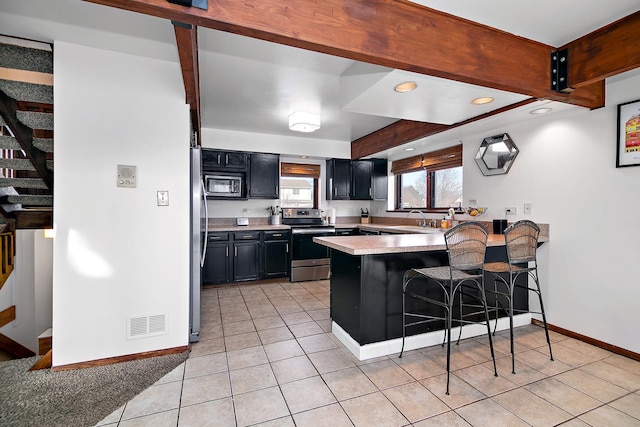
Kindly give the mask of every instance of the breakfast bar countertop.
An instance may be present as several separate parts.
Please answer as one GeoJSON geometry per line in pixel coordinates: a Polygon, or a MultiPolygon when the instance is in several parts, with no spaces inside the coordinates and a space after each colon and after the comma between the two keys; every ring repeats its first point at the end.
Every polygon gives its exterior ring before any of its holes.
{"type": "MultiPolygon", "coordinates": [[[[336,250],[352,255],[370,255],[415,252],[438,251],[446,250],[443,231],[434,231],[427,234],[395,234],[381,235],[347,236],[314,237],[315,242],[336,250]]],[[[489,234],[487,245],[488,247],[501,246],[505,245],[504,235],[489,234]]],[[[540,243],[546,242],[549,240],[547,235],[542,235],[538,238],[540,243]]]]}

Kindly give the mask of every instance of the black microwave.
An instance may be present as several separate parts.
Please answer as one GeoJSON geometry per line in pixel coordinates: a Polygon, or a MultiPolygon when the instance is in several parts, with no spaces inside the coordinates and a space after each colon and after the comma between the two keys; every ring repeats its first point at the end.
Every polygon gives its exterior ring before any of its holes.
{"type": "Polygon", "coordinates": [[[223,174],[208,174],[204,175],[204,181],[205,193],[207,197],[243,198],[245,197],[244,186],[244,174],[231,174],[225,173],[223,174]]]}

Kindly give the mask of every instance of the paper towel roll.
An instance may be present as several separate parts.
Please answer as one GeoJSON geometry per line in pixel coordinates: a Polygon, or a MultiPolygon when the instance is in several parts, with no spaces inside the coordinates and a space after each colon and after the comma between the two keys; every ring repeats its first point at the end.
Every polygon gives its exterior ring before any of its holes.
{"type": "Polygon", "coordinates": [[[336,209],[334,208],[330,208],[328,209],[329,223],[331,224],[335,224],[336,222],[336,209]]]}

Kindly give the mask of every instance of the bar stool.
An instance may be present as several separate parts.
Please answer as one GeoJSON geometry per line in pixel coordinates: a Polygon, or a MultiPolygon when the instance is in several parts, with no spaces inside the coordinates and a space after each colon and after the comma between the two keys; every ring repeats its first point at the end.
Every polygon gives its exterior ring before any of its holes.
{"type": "MultiPolygon", "coordinates": [[[[484,261],[488,232],[479,222],[464,222],[447,231],[444,235],[449,262],[448,266],[411,269],[405,272],[403,279],[403,328],[402,347],[399,358],[403,354],[407,327],[435,321],[445,321],[445,339],[447,343],[447,377],[446,394],[449,395],[451,332],[454,300],[457,293],[462,300],[462,295],[471,295],[482,303],[494,367],[495,376],[498,376],[492,341],[489,317],[486,296],[484,290],[484,261]],[[411,286],[412,281],[417,278],[428,279],[438,284],[443,292],[444,299],[434,299],[411,286]],[[440,316],[431,315],[423,310],[412,312],[407,311],[406,298],[415,299],[444,308],[445,316],[440,316]],[[467,289],[476,289],[479,294],[463,292],[467,289]],[[407,317],[414,320],[407,324],[407,317]]],[[[459,321],[461,329],[463,323],[478,323],[462,318],[479,313],[468,313],[463,315],[461,311],[459,321]]]]}
{"type": "Polygon", "coordinates": [[[512,358],[512,373],[515,373],[515,365],[513,319],[514,313],[526,313],[530,310],[514,309],[513,298],[515,288],[523,288],[538,295],[541,311],[533,313],[542,315],[546,338],[549,349],[550,360],[554,361],[552,353],[545,312],[539,282],[536,257],[540,227],[530,220],[520,220],[505,229],[504,233],[508,262],[497,262],[485,263],[484,267],[485,271],[492,273],[494,278],[494,289],[487,289],[486,292],[495,294],[496,302],[495,308],[496,314],[496,325],[494,329],[494,335],[498,319],[497,313],[499,309],[498,306],[508,313],[510,324],[510,346],[512,358]],[[536,287],[530,287],[528,283],[525,285],[517,283],[517,278],[523,274],[531,278],[536,287]],[[499,295],[507,299],[508,309],[499,303],[499,295]]]}

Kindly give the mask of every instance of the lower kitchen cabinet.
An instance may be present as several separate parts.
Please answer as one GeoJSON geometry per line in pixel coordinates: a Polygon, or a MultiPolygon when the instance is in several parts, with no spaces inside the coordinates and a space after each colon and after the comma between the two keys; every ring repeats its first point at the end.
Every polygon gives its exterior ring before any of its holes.
{"type": "Polygon", "coordinates": [[[245,232],[218,232],[208,233],[207,242],[207,252],[204,265],[202,269],[202,281],[203,285],[209,285],[256,280],[267,278],[288,277],[290,273],[290,230],[271,230],[265,231],[249,230],[245,232]]]}
{"type": "Polygon", "coordinates": [[[230,243],[229,238],[229,233],[210,233],[207,238],[207,248],[205,260],[202,273],[203,284],[214,284],[230,282],[232,277],[231,272],[232,271],[230,243]]]}
{"type": "Polygon", "coordinates": [[[290,231],[265,231],[263,236],[264,244],[264,278],[285,277],[289,275],[290,265],[289,243],[290,235],[290,231]]]}
{"type": "Polygon", "coordinates": [[[234,233],[234,240],[233,244],[234,248],[233,265],[233,281],[239,281],[256,280],[260,278],[260,253],[261,246],[260,237],[262,232],[258,231],[253,231],[249,232],[238,232],[234,233]]]}

